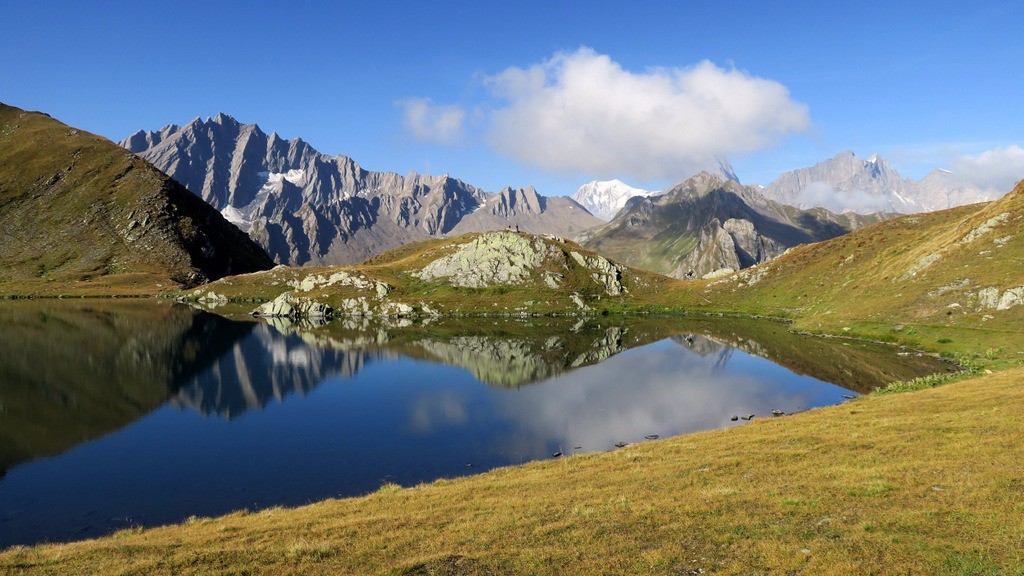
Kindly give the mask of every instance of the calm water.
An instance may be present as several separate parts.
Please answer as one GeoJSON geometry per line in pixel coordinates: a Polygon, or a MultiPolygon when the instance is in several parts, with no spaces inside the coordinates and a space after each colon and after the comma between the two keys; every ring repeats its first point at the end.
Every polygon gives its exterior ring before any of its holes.
{"type": "Polygon", "coordinates": [[[773,409],[791,412],[842,402],[846,397],[893,380],[947,369],[927,358],[896,355],[892,350],[794,336],[775,323],[685,319],[491,320],[379,324],[338,320],[323,326],[238,322],[170,303],[124,302],[55,303],[13,302],[0,307],[0,545],[86,538],[129,526],[161,524],[185,518],[368,493],[386,482],[410,485],[563,454],[616,449],[614,444],[744,424],[730,421],[733,415],[769,416],[773,409]]]}

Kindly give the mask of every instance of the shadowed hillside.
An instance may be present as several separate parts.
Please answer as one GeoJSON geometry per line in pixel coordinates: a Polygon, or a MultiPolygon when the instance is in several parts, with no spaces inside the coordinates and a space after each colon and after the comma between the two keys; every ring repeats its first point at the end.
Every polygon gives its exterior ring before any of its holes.
{"type": "Polygon", "coordinates": [[[0,262],[0,294],[101,294],[150,293],[197,285],[223,276],[268,268],[274,264],[262,249],[207,204],[145,161],[104,138],[70,127],[41,113],[24,111],[0,103],[0,236],[5,240],[0,262]]]}

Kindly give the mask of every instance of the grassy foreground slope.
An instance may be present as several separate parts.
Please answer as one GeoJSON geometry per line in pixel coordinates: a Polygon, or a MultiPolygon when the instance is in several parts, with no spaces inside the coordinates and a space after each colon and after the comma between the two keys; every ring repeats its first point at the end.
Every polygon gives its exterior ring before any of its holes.
{"type": "Polygon", "coordinates": [[[274,264],[262,249],[205,202],[143,160],[103,138],[66,125],[46,115],[0,104],[0,238],[4,238],[0,259],[0,295],[92,295],[151,294],[194,285],[227,275],[269,268],[274,264]]]}
{"type": "Polygon", "coordinates": [[[855,402],[728,430],[708,432],[630,446],[621,450],[501,469],[487,474],[404,489],[386,486],[369,497],[325,502],[293,510],[277,509],[190,521],[178,526],[123,532],[96,541],[14,548],[0,554],[0,572],[11,574],[505,574],[699,574],[950,574],[1024,574],[1024,463],[1019,457],[1019,440],[1024,433],[1022,368],[912,394],[869,396],[855,402]]]}

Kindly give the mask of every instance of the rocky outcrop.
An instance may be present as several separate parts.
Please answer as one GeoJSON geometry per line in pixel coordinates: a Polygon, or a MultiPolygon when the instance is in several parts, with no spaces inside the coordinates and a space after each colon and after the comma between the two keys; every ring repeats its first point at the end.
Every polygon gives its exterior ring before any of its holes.
{"type": "Polygon", "coordinates": [[[574,234],[601,223],[571,198],[546,198],[530,188],[508,188],[493,194],[446,175],[399,174],[366,170],[349,157],[323,155],[301,139],[286,140],[274,133],[268,135],[255,124],[244,124],[225,114],[204,120],[197,118],[184,126],[170,125],[157,132],[139,132],[122,141],[123,146],[147,159],[208,202],[263,246],[277,262],[292,265],[341,265],[358,263],[385,251],[415,241],[461,233],[517,227],[523,231],[535,233],[574,234]]]}
{"type": "Polygon", "coordinates": [[[599,255],[584,255],[572,250],[569,255],[581,266],[589,270],[594,281],[601,285],[607,294],[613,296],[620,295],[627,290],[622,283],[622,272],[624,268],[599,255]]]}
{"type": "Polygon", "coordinates": [[[987,287],[967,295],[970,300],[973,300],[979,310],[1006,310],[1013,307],[1024,304],[1024,287],[1018,287],[1007,289],[1003,291],[996,287],[987,287]]]}
{"type": "Polygon", "coordinates": [[[514,232],[505,231],[483,234],[459,248],[453,253],[435,260],[415,274],[422,280],[444,279],[453,286],[475,288],[480,288],[501,284],[517,284],[525,282],[546,259],[559,256],[559,252],[551,245],[536,237],[531,238],[514,232]]]}
{"type": "Polygon", "coordinates": [[[361,274],[342,270],[333,273],[329,276],[318,274],[312,274],[300,279],[292,280],[287,283],[300,292],[309,292],[321,288],[325,288],[333,286],[350,286],[358,289],[371,291],[379,298],[386,297],[393,287],[386,283],[371,279],[361,274]]]}
{"type": "MultiPolygon", "coordinates": [[[[602,292],[610,296],[620,296],[627,290],[622,281],[626,268],[596,254],[586,254],[573,250],[564,251],[546,238],[522,235],[514,232],[500,231],[482,234],[471,241],[455,248],[453,252],[438,258],[415,273],[418,278],[428,281],[442,280],[453,286],[467,288],[481,288],[498,285],[510,285],[538,282],[552,289],[560,289],[572,265],[581,268],[602,292]]],[[[580,309],[589,309],[577,295],[572,299],[580,309]]]]}
{"type": "Polygon", "coordinates": [[[253,311],[253,316],[295,318],[329,318],[332,314],[332,307],[307,297],[297,297],[286,291],[272,301],[265,303],[253,311]]]}

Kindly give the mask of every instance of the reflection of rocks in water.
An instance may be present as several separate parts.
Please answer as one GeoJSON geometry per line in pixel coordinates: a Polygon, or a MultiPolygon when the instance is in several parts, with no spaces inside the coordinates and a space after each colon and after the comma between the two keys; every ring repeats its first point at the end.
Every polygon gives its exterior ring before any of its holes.
{"type": "Polygon", "coordinates": [[[322,316],[294,318],[286,316],[267,316],[263,318],[266,323],[282,334],[286,334],[297,331],[304,331],[311,330],[325,326],[330,320],[322,316]]]}
{"type": "MultiPolygon", "coordinates": [[[[382,350],[415,358],[438,361],[468,369],[482,382],[503,387],[514,387],[555,377],[579,367],[599,363],[625,350],[671,337],[675,342],[702,357],[712,357],[711,369],[722,370],[737,350],[764,357],[803,374],[859,390],[932,372],[936,363],[928,359],[909,363],[884,349],[861,349],[842,343],[792,335],[783,323],[669,318],[653,319],[511,319],[403,319],[345,317],[323,324],[274,320],[263,327],[273,326],[272,334],[300,340],[314,348],[367,354],[367,358],[383,354],[382,350]]],[[[341,366],[350,361],[338,357],[332,361],[341,366]]],[[[343,367],[335,373],[348,375],[343,367]]],[[[315,376],[302,376],[310,382],[315,376]]]]}
{"type": "Polygon", "coordinates": [[[611,327],[606,330],[604,334],[594,341],[591,347],[579,354],[570,365],[575,368],[604,361],[623,350],[622,340],[625,330],[620,327],[611,327]]]}
{"type": "Polygon", "coordinates": [[[577,325],[574,330],[581,336],[570,339],[558,336],[541,338],[498,336],[458,336],[442,340],[434,338],[416,340],[414,345],[426,352],[429,358],[470,370],[478,380],[490,385],[505,387],[516,387],[552,378],[575,368],[600,362],[624,350],[622,339],[625,329],[616,326],[604,329],[592,327],[588,331],[577,325]]]}
{"type": "Polygon", "coordinates": [[[369,363],[380,358],[396,358],[396,354],[369,349],[380,341],[382,334],[373,332],[348,339],[295,331],[297,323],[286,326],[270,322],[258,325],[248,337],[235,343],[229,352],[217,360],[210,369],[183,385],[170,401],[177,407],[188,407],[207,414],[213,413],[228,418],[236,417],[247,410],[262,408],[272,401],[281,401],[289,394],[305,394],[329,377],[352,377],[369,363]]]}
{"type": "Polygon", "coordinates": [[[484,336],[466,336],[444,340],[426,339],[418,341],[417,345],[431,356],[448,364],[464,367],[474,374],[476,378],[487,384],[506,387],[512,387],[549,378],[557,369],[532,349],[530,342],[523,340],[501,340],[484,336]]]}
{"type": "Polygon", "coordinates": [[[673,335],[671,339],[676,343],[703,357],[715,356],[714,364],[714,369],[720,370],[724,368],[733,354],[734,348],[712,337],[698,334],[673,335]]]}

